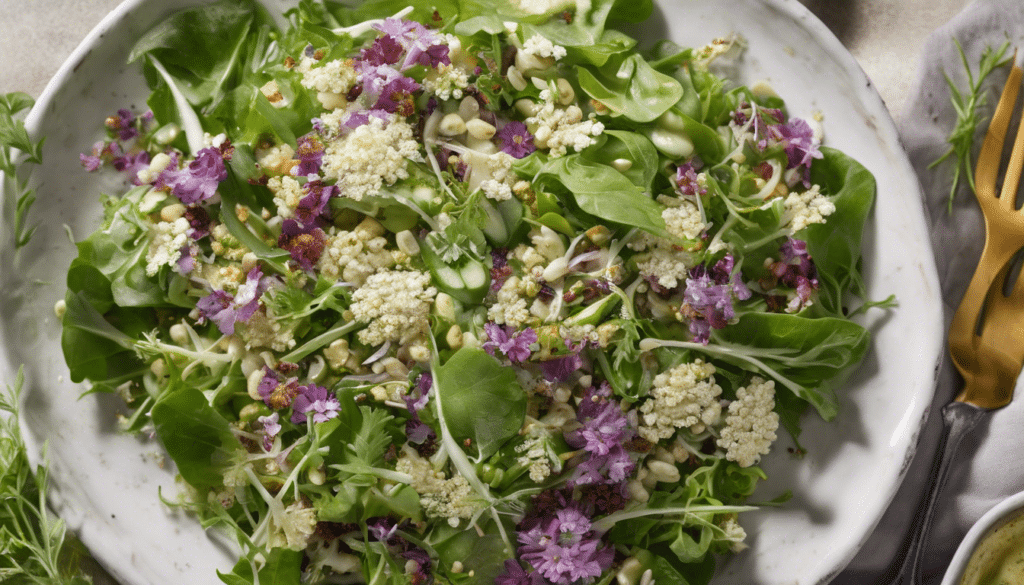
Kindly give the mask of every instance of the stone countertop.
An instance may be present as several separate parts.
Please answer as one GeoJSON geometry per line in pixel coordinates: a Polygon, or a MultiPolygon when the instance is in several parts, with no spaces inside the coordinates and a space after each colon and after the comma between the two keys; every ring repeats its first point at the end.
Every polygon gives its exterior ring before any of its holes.
{"type": "MultiPolygon", "coordinates": [[[[821,19],[856,58],[874,84],[893,116],[898,120],[907,102],[916,74],[924,42],[930,34],[969,4],[969,0],[799,0],[821,19]]],[[[88,33],[121,0],[0,0],[0,93],[23,91],[36,99],[62,63],[88,33]]],[[[97,585],[116,585],[98,567],[89,566],[97,585]]]]}
{"type": "MultiPolygon", "coordinates": [[[[901,114],[918,65],[920,49],[929,34],[968,4],[969,0],[799,0],[824,21],[860,63],[876,87],[895,118],[901,114]]],[[[0,93],[22,91],[37,98],[59,66],[94,26],[118,4],[120,0],[0,0],[0,93]]]]}

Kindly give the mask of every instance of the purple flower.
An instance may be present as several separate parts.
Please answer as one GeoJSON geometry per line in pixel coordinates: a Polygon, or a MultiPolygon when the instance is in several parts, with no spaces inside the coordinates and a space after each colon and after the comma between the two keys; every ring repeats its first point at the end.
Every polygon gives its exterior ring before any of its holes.
{"type": "Polygon", "coordinates": [[[326,244],[326,235],[323,230],[313,224],[301,225],[296,220],[288,219],[282,223],[282,231],[278,239],[278,246],[288,251],[292,260],[306,270],[311,270],[322,254],[326,244]]]}
{"type": "Polygon", "coordinates": [[[391,37],[400,44],[406,52],[406,56],[400,69],[404,70],[417,64],[427,67],[436,67],[441,64],[450,64],[449,52],[443,37],[428,29],[418,22],[394,18],[387,18],[382,23],[374,25],[376,29],[391,37]]]}
{"type": "Polygon", "coordinates": [[[580,369],[583,365],[583,361],[581,357],[578,353],[570,353],[570,354],[540,362],[539,366],[546,380],[553,382],[560,382],[568,380],[573,373],[580,369]]]}
{"type": "Polygon", "coordinates": [[[675,180],[678,189],[681,194],[691,196],[698,196],[705,195],[707,191],[706,187],[700,184],[696,170],[701,169],[702,163],[697,157],[688,162],[678,166],[675,180]]]}
{"type": "Polygon", "coordinates": [[[514,363],[519,363],[527,361],[531,354],[530,345],[537,342],[538,338],[535,330],[528,327],[520,331],[507,326],[501,326],[489,321],[483,326],[488,339],[482,346],[490,355],[494,356],[496,349],[506,356],[514,363]]]}
{"type": "Polygon", "coordinates": [[[138,132],[134,125],[135,117],[128,109],[119,109],[116,116],[111,116],[106,119],[105,125],[111,131],[117,133],[118,137],[121,141],[127,141],[138,136],[138,132]]]}
{"type": "Polygon", "coordinates": [[[273,441],[282,428],[279,422],[279,413],[275,412],[268,416],[261,416],[257,419],[263,426],[263,446],[265,451],[270,451],[273,445],[273,441]]]}
{"type": "Polygon", "coordinates": [[[367,97],[369,101],[376,101],[388,84],[393,81],[405,77],[396,69],[388,65],[373,65],[362,61],[356,63],[356,68],[361,80],[363,88],[363,95],[367,97]]]}
{"type": "Polygon", "coordinates": [[[160,173],[155,184],[158,188],[165,187],[170,188],[172,193],[183,203],[187,205],[209,199],[215,194],[220,182],[227,178],[227,172],[221,151],[213,146],[200,150],[195,159],[187,167],[177,170],[173,164],[160,173]]]}
{"type": "Polygon", "coordinates": [[[306,421],[308,413],[313,413],[312,419],[314,423],[323,423],[337,416],[340,410],[340,404],[337,398],[324,387],[314,384],[299,387],[299,394],[292,403],[293,413],[291,419],[293,423],[300,424],[306,421]]]}
{"type": "Polygon", "coordinates": [[[195,258],[199,251],[198,246],[191,244],[186,244],[179,249],[179,258],[175,265],[176,272],[183,275],[188,275],[194,270],[196,265],[195,258]]]}
{"type": "Polygon", "coordinates": [[[82,153],[79,156],[80,161],[87,172],[93,172],[99,169],[105,161],[107,162],[112,161],[116,158],[123,156],[123,152],[120,146],[117,142],[109,142],[97,141],[93,146],[89,155],[82,153]]]}
{"type": "Polygon", "coordinates": [[[360,57],[362,61],[374,66],[385,65],[392,65],[397,64],[404,50],[401,44],[393,37],[389,35],[385,35],[375,39],[371,47],[363,50],[360,57]]]}
{"type": "Polygon", "coordinates": [[[433,385],[432,375],[429,373],[422,373],[419,377],[415,386],[403,398],[407,406],[408,411],[414,416],[425,407],[428,401],[430,391],[433,385]]]}
{"type": "MultiPolygon", "coordinates": [[[[519,533],[518,540],[521,545],[518,550],[521,559],[529,564],[548,581],[557,585],[567,585],[579,582],[590,583],[612,564],[615,552],[609,547],[603,547],[600,539],[592,529],[591,521],[575,505],[571,505],[557,511],[554,516],[543,519],[536,525],[519,533]]],[[[511,568],[506,564],[506,571],[511,568]]]]}
{"type": "Polygon", "coordinates": [[[296,217],[305,225],[315,225],[317,221],[325,216],[330,199],[340,195],[340,189],[335,185],[329,185],[317,180],[306,182],[303,188],[306,195],[300,199],[295,211],[296,217]]]}
{"type": "Polygon", "coordinates": [[[574,476],[569,482],[570,487],[593,484],[620,483],[634,471],[635,463],[623,445],[635,436],[635,426],[622,411],[618,402],[610,398],[611,392],[610,386],[606,383],[599,387],[592,387],[586,391],[577,411],[577,419],[582,424],[579,428],[565,433],[564,438],[569,446],[586,452],[585,458],[576,468],[574,476]]]}
{"type": "Polygon", "coordinates": [[[379,96],[373,108],[390,113],[397,113],[402,116],[412,115],[415,111],[415,106],[412,94],[420,89],[419,83],[409,77],[399,76],[389,81],[381,87],[379,96]]]}
{"type": "Polygon", "coordinates": [[[794,312],[798,311],[810,302],[812,294],[819,286],[816,269],[812,259],[807,250],[807,242],[789,237],[780,247],[782,260],[771,265],[770,270],[773,276],[786,286],[795,289],[797,296],[788,309],[794,312]]]}
{"type": "Polygon", "coordinates": [[[517,121],[510,121],[504,125],[496,135],[502,142],[501,150],[515,158],[520,159],[535,151],[534,139],[523,122],[517,121]]]}
{"type": "Polygon", "coordinates": [[[192,239],[197,240],[209,234],[210,218],[208,211],[203,207],[199,205],[193,205],[186,208],[184,215],[189,223],[191,229],[188,235],[192,239]]]}
{"type": "Polygon", "coordinates": [[[215,322],[223,335],[233,335],[236,322],[247,322],[259,307],[259,299],[268,286],[269,280],[263,278],[262,272],[259,267],[254,267],[248,274],[245,283],[239,286],[234,296],[222,290],[215,290],[198,301],[196,307],[200,313],[197,322],[202,323],[208,318],[215,322]]]}
{"type": "Polygon", "coordinates": [[[508,263],[507,258],[508,250],[505,248],[495,248],[491,250],[492,266],[490,271],[491,277],[491,285],[490,289],[493,293],[499,291],[506,281],[513,273],[513,269],[508,263]]]}
{"type": "Polygon", "coordinates": [[[138,178],[138,172],[149,167],[150,159],[149,153],[145,151],[141,151],[134,154],[125,154],[124,156],[113,159],[112,164],[115,169],[126,174],[133,185],[141,185],[141,181],[138,178]]]}
{"type": "Polygon", "coordinates": [[[507,559],[504,563],[505,572],[495,578],[494,585],[543,585],[544,580],[540,573],[536,571],[527,573],[515,559],[507,559]]]}
{"type": "Polygon", "coordinates": [[[744,300],[751,298],[752,293],[742,280],[740,271],[734,269],[734,260],[731,255],[727,255],[710,269],[703,264],[692,269],[686,281],[683,295],[684,303],[684,312],[690,319],[689,328],[695,342],[708,343],[711,329],[721,329],[727,326],[729,320],[735,317],[733,298],[744,300]]]}
{"type": "Polygon", "coordinates": [[[304,176],[315,175],[319,173],[321,167],[324,150],[324,146],[317,136],[311,134],[307,134],[298,138],[296,152],[299,158],[300,162],[293,173],[297,176],[304,176]]]}

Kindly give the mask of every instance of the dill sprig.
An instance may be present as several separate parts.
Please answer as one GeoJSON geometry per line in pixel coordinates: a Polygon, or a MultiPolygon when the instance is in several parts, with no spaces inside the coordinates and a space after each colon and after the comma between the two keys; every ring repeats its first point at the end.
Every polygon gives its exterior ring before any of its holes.
{"type": "Polygon", "coordinates": [[[1009,46],[1009,42],[1005,42],[997,49],[988,46],[983,50],[976,77],[972,72],[970,65],[959,41],[953,38],[967,74],[968,84],[967,90],[962,92],[945,71],[944,76],[950,91],[951,102],[957,116],[956,124],[947,138],[950,148],[927,168],[933,168],[951,156],[955,156],[956,160],[948,202],[948,212],[952,212],[953,201],[960,185],[961,178],[965,177],[970,188],[974,193],[975,187],[972,152],[975,134],[979,126],[985,122],[980,110],[987,100],[987,94],[981,89],[985,79],[996,69],[1006,64],[1010,60],[1004,56],[1009,46]]]}
{"type": "Polygon", "coordinates": [[[20,432],[19,419],[19,402],[24,380],[23,370],[19,370],[14,387],[7,385],[5,390],[0,390],[0,582],[13,584],[62,585],[88,585],[93,581],[80,571],[73,547],[66,546],[66,528],[64,522],[48,510],[45,498],[48,477],[46,468],[41,466],[33,470],[28,458],[27,447],[20,432]]]}
{"type": "Polygon", "coordinates": [[[20,248],[28,243],[35,229],[27,225],[27,215],[30,208],[35,201],[35,190],[28,187],[31,171],[25,171],[29,165],[41,164],[44,139],[33,142],[25,127],[22,117],[34,104],[34,100],[27,94],[19,92],[0,95],[0,172],[4,177],[4,182],[0,186],[7,194],[4,204],[8,207],[8,214],[13,220],[13,235],[16,248],[20,248]]]}

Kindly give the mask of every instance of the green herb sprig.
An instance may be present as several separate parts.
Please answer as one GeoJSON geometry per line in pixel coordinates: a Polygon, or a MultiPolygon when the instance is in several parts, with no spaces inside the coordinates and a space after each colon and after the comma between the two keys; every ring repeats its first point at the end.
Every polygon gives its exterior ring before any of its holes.
{"type": "Polygon", "coordinates": [[[45,498],[48,476],[46,467],[41,466],[33,470],[28,458],[27,448],[19,429],[19,401],[24,381],[23,371],[19,370],[14,386],[7,385],[5,390],[0,391],[0,582],[13,584],[86,585],[93,581],[78,568],[73,547],[66,546],[66,527],[63,521],[48,510],[45,498]]]}
{"type": "Polygon", "coordinates": [[[987,100],[987,95],[982,88],[984,81],[994,70],[1003,66],[1010,60],[1004,56],[1010,44],[1006,41],[998,48],[986,47],[982,53],[976,78],[972,71],[959,40],[953,39],[967,74],[968,88],[963,93],[945,71],[944,75],[951,94],[951,102],[957,114],[956,124],[947,138],[950,148],[930,165],[929,169],[933,168],[951,156],[955,156],[956,160],[948,201],[948,212],[952,212],[953,201],[960,185],[961,178],[965,177],[972,192],[975,191],[972,154],[975,133],[985,120],[980,111],[987,100]]]}
{"type": "Polygon", "coordinates": [[[5,199],[9,216],[13,218],[13,235],[16,248],[20,248],[28,243],[35,229],[27,225],[27,213],[35,201],[35,190],[28,187],[30,172],[22,172],[22,176],[18,177],[18,170],[41,163],[44,139],[34,142],[29,135],[21,115],[28,112],[34,104],[34,100],[27,94],[19,92],[0,95],[0,171],[4,176],[4,188],[9,194],[5,199]]]}

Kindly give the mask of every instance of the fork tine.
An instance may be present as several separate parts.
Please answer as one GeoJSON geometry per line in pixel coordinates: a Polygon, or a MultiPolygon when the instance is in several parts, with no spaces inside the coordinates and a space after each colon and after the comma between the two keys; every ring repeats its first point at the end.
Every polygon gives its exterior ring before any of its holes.
{"type": "MultiPolygon", "coordinates": [[[[1015,139],[1010,160],[1006,169],[1002,190],[999,197],[1002,205],[1008,209],[1014,209],[1016,205],[1016,198],[1021,176],[1021,171],[1024,166],[1024,116],[1022,115],[1015,139]]],[[[1013,71],[1022,71],[1017,56],[1024,56],[1024,53],[1015,53],[1015,61],[1013,71]]],[[[1011,104],[1011,114],[1013,104],[1011,104]]]]}
{"type": "Polygon", "coordinates": [[[996,184],[1000,168],[1001,156],[1006,133],[1009,127],[1024,71],[1017,63],[1017,57],[1024,54],[1019,51],[1015,51],[1015,62],[1006,82],[1001,96],[990,122],[978,159],[975,175],[976,189],[979,200],[983,202],[987,198],[996,196],[996,184]]]}

